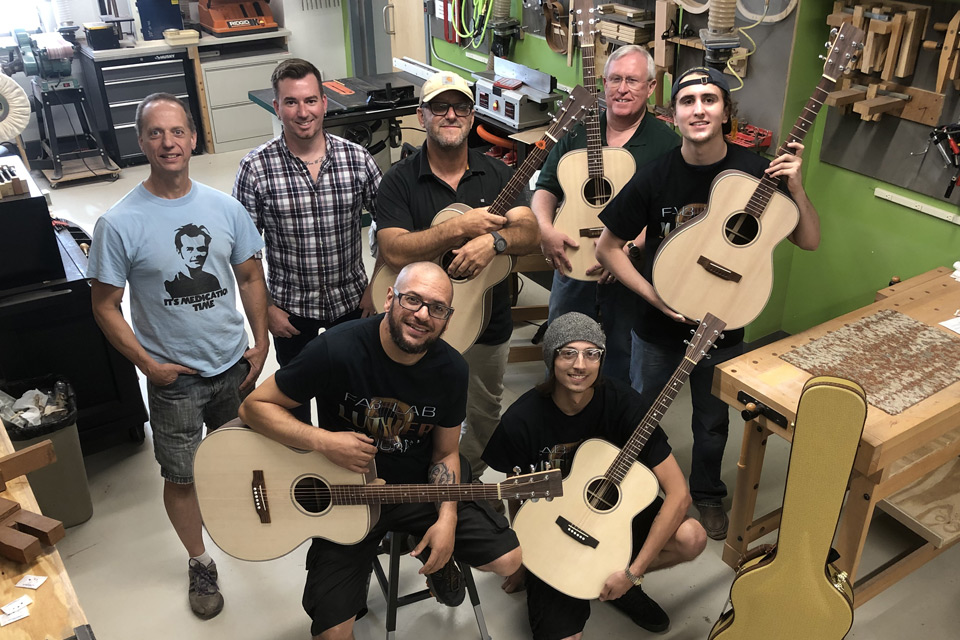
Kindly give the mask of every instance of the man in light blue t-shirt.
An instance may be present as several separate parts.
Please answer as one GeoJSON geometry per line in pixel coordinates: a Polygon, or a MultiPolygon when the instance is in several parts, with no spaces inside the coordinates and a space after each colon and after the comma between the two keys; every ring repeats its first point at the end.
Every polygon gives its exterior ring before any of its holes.
{"type": "Polygon", "coordinates": [[[189,159],[197,138],[193,119],[175,95],[151,94],[137,107],[136,122],[140,146],[150,163],[151,174],[98,220],[94,231],[88,271],[96,320],[110,342],[146,376],[155,453],[164,479],[164,504],[169,518],[188,553],[189,599],[192,611],[203,620],[217,615],[223,607],[215,564],[204,548],[200,513],[193,484],[193,456],[205,425],[211,430],[236,417],[240,401],[255,385],[268,351],[266,288],[258,255],[264,244],[245,209],[232,197],[189,179],[189,159]],[[126,283],[130,285],[132,328],[121,314],[120,307],[126,283]],[[243,318],[235,305],[238,293],[254,336],[254,346],[249,348],[243,318]]]}

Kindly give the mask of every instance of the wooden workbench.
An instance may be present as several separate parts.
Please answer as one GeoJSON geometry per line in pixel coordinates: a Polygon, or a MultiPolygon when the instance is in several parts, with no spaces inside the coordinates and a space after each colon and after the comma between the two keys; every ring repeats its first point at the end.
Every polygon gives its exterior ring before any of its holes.
{"type": "MultiPolygon", "coordinates": [[[[20,564],[0,556],[0,605],[4,605],[24,595],[28,595],[34,602],[29,606],[30,616],[1,628],[0,635],[4,640],[62,640],[75,637],[84,638],[84,632],[76,629],[88,624],[86,617],[56,547],[44,547],[42,553],[31,564],[20,564]],[[18,588],[14,586],[26,574],[49,577],[37,590],[18,588]]],[[[39,507],[26,478],[21,476],[7,482],[7,489],[0,496],[18,502],[23,509],[39,513],[39,507]]],[[[13,448],[5,429],[0,422],[0,457],[13,453],[13,448]]]]}
{"type": "MultiPolygon", "coordinates": [[[[862,604],[956,543],[960,535],[946,539],[917,522],[911,528],[925,536],[925,542],[909,553],[895,559],[864,577],[856,576],[874,509],[884,500],[905,489],[916,490],[945,472],[945,466],[960,454],[960,382],[956,382],[894,416],[870,405],[850,482],[847,502],[841,516],[835,546],[840,555],[837,566],[848,573],[855,586],[855,607],[862,604]]],[[[950,277],[950,269],[939,269],[878,292],[877,302],[719,365],[714,380],[713,393],[738,410],[746,408],[739,394],[744,392],[786,418],[786,428],[761,415],[746,422],[728,533],[723,554],[723,561],[734,567],[753,542],[779,527],[780,510],[758,517],[754,516],[767,436],[774,433],[790,442],[801,390],[811,374],[782,360],[779,355],[884,309],[892,309],[945,332],[949,331],[937,323],[951,318],[960,305],[960,284],[950,277]]],[[[945,489],[952,479],[940,485],[941,499],[956,503],[958,491],[945,489]]]]}

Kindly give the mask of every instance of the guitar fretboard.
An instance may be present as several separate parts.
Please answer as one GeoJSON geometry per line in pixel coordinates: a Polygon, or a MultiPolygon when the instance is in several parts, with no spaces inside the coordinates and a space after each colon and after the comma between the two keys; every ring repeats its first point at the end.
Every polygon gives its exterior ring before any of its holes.
{"type": "Polygon", "coordinates": [[[505,217],[506,212],[512,207],[517,197],[533,173],[542,166],[547,156],[558,140],[566,134],[573,125],[582,118],[584,110],[589,106],[583,98],[583,88],[578,86],[571,92],[570,96],[555,116],[555,121],[541,139],[531,146],[526,158],[488,209],[489,213],[505,217]]]}
{"type": "MultiPolygon", "coordinates": [[[[801,113],[790,132],[776,152],[776,156],[792,152],[787,145],[791,142],[802,142],[805,136],[813,125],[830,89],[837,84],[835,80],[823,75],[820,81],[801,113]]],[[[771,178],[765,174],[744,208],[746,212],[758,219],[761,217],[774,193],[778,189],[779,179],[771,178]]]]}
{"type": "Polygon", "coordinates": [[[648,411],[639,425],[605,473],[605,478],[619,485],[623,480],[670,406],[696,366],[712,347],[715,343],[724,327],[724,323],[708,313],[692,341],[692,345],[705,345],[701,348],[690,346],[679,365],[648,411]]]}

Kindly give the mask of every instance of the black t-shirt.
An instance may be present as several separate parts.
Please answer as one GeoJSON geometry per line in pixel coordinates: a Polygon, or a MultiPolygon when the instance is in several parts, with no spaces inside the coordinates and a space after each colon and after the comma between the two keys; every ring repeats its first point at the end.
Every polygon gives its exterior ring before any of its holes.
{"type": "MultiPolygon", "coordinates": [[[[434,175],[430,168],[424,144],[421,149],[393,166],[383,177],[377,196],[377,229],[400,228],[410,231],[420,231],[430,227],[435,216],[446,207],[456,202],[475,208],[490,206],[511,178],[513,171],[500,160],[489,157],[473,149],[468,151],[468,168],[455,191],[445,182],[434,175]]],[[[493,288],[491,320],[476,342],[480,344],[499,345],[509,340],[513,328],[510,307],[508,278],[493,288]]],[[[524,206],[528,204],[525,190],[521,192],[512,206],[524,206]]]]}
{"type": "MultiPolygon", "coordinates": [[[[646,227],[643,276],[652,283],[652,269],[657,250],[667,234],[677,227],[677,214],[701,212],[708,203],[710,190],[714,178],[722,171],[735,169],[760,178],[769,164],[769,160],[739,146],[727,143],[727,154],[720,162],[710,165],[691,165],[685,162],[679,147],[640,169],[600,215],[601,222],[616,236],[622,239],[633,239],[646,227]]],[[[642,299],[634,324],[634,331],[645,341],[668,347],[681,352],[693,326],[673,320],[642,299]]],[[[717,343],[718,348],[735,345],[743,340],[743,328],[725,332],[725,338],[717,343]]],[[[782,180],[779,188],[789,195],[782,180]]]]}
{"type": "MultiPolygon", "coordinates": [[[[539,471],[547,461],[552,467],[561,469],[563,477],[567,475],[577,447],[586,439],[598,438],[622,448],[645,416],[647,408],[637,393],[626,384],[614,379],[605,378],[595,389],[594,397],[581,412],[573,416],[566,415],[557,407],[550,396],[535,389],[528,391],[508,408],[485,448],[482,458],[492,468],[512,475],[514,466],[519,466],[522,473],[528,473],[532,464],[539,471]]],[[[665,460],[671,452],[666,435],[658,425],[637,457],[639,461],[651,470],[665,460]]]]}
{"type": "Polygon", "coordinates": [[[304,404],[317,398],[319,425],[330,431],[357,431],[372,437],[379,450],[376,456],[377,475],[389,484],[426,482],[433,451],[432,432],[435,428],[459,428],[465,416],[468,375],[467,366],[461,355],[441,339],[414,365],[401,365],[388,357],[380,342],[379,327],[382,315],[344,323],[329,329],[310,342],[294,360],[276,372],[275,378],[278,388],[291,399],[304,404]]]}

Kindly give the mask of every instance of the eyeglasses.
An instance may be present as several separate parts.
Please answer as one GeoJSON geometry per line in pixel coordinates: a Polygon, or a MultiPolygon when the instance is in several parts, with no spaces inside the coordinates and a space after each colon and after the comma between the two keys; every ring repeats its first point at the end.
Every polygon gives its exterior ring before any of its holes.
{"type": "Polygon", "coordinates": [[[432,101],[424,103],[435,116],[445,116],[450,108],[452,107],[457,117],[465,117],[471,114],[474,109],[474,105],[466,102],[451,103],[445,102],[432,101]]]}
{"type": "Polygon", "coordinates": [[[620,84],[625,82],[629,90],[636,90],[640,88],[649,81],[648,80],[631,77],[625,77],[614,75],[606,78],[606,82],[615,88],[619,88],[620,84]]]}
{"type": "Polygon", "coordinates": [[[600,360],[604,352],[602,348],[589,348],[580,350],[570,347],[566,347],[555,350],[559,359],[565,362],[573,362],[577,360],[581,354],[587,362],[595,363],[600,360]]]}
{"type": "Polygon", "coordinates": [[[446,319],[454,312],[453,308],[437,302],[431,303],[427,303],[415,294],[396,292],[399,303],[402,308],[415,313],[419,311],[422,307],[426,307],[429,315],[436,319],[446,319]]]}

